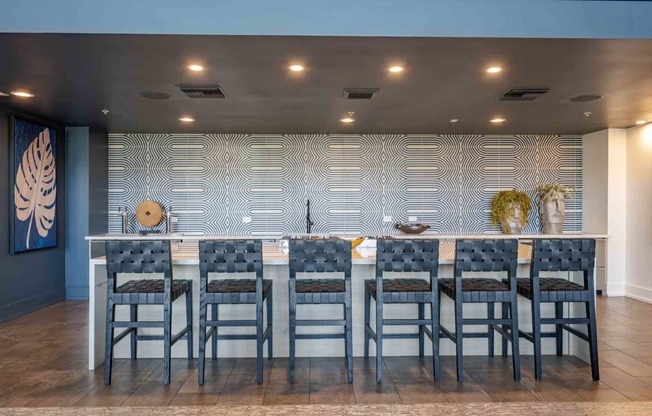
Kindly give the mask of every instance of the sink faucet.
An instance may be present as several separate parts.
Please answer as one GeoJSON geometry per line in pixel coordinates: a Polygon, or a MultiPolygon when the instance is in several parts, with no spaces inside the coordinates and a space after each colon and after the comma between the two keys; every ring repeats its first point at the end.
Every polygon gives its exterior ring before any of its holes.
{"type": "Polygon", "coordinates": [[[129,232],[129,215],[127,207],[125,207],[124,210],[121,208],[118,209],[118,213],[121,217],[122,221],[121,223],[122,227],[122,234],[128,234],[129,232]]]}
{"type": "Polygon", "coordinates": [[[165,218],[166,226],[165,224],[166,234],[170,234],[172,231],[172,208],[170,205],[165,213],[165,218]]]}
{"type": "Polygon", "coordinates": [[[311,229],[315,222],[311,220],[310,207],[310,201],[308,198],[306,206],[307,207],[306,216],[306,232],[307,234],[311,234],[311,229]]]}

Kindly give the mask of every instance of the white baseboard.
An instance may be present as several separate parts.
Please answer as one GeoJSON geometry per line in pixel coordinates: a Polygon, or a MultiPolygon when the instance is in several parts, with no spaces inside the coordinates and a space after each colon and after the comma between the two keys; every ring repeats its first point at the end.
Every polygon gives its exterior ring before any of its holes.
{"type": "Polygon", "coordinates": [[[625,296],[629,298],[635,299],[640,301],[648,303],[652,303],[652,289],[638,286],[630,284],[625,284],[625,296]]]}
{"type": "Polygon", "coordinates": [[[607,282],[606,287],[606,295],[612,297],[619,297],[626,296],[626,293],[625,284],[620,282],[615,283],[611,283],[607,282]]]}

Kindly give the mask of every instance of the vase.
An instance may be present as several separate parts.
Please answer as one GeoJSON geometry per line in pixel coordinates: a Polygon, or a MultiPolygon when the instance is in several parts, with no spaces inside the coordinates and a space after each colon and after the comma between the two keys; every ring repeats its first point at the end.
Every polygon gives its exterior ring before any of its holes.
{"type": "Polygon", "coordinates": [[[539,211],[541,219],[541,230],[543,234],[563,234],[563,226],[565,214],[565,203],[563,197],[545,198],[539,202],[539,211]]]}
{"type": "Polygon", "coordinates": [[[503,233],[508,234],[522,234],[522,217],[523,213],[519,204],[513,203],[509,205],[501,222],[501,226],[503,233]]]}

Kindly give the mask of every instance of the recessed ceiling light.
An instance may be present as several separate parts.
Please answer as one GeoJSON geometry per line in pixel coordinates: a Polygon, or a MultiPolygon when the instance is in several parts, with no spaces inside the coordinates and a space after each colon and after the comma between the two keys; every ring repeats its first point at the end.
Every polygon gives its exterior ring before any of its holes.
{"type": "Polygon", "coordinates": [[[194,118],[187,116],[186,116],[179,118],[179,121],[187,123],[194,122],[195,120],[194,118]]]}
{"type": "Polygon", "coordinates": [[[497,117],[490,120],[491,123],[502,123],[506,121],[506,119],[505,118],[501,118],[497,117]]]}
{"type": "Polygon", "coordinates": [[[404,71],[404,67],[400,66],[392,66],[388,68],[389,72],[395,73],[399,73],[404,71]]]}
{"type": "Polygon", "coordinates": [[[488,67],[486,70],[487,73],[494,74],[499,73],[503,70],[502,69],[501,67],[494,66],[492,67],[488,67]]]}
{"type": "Polygon", "coordinates": [[[289,66],[289,69],[294,72],[300,72],[304,70],[306,68],[302,65],[297,64],[289,66]]]}
{"type": "Polygon", "coordinates": [[[637,121],[636,122],[637,125],[642,125],[648,123],[644,120],[639,120],[637,121]]]}
{"type": "Polygon", "coordinates": [[[452,123],[456,123],[460,120],[458,119],[454,119],[456,118],[452,119],[448,122],[452,123]]]}
{"type": "Polygon", "coordinates": [[[34,94],[31,93],[26,91],[13,91],[12,90],[11,95],[19,97],[23,97],[28,98],[34,97],[34,94]]]}
{"type": "Polygon", "coordinates": [[[342,122],[345,123],[351,123],[355,122],[354,113],[355,112],[348,112],[348,116],[345,117],[339,120],[342,122]]]}
{"type": "Polygon", "coordinates": [[[193,64],[188,66],[188,69],[192,70],[190,71],[200,72],[204,70],[204,68],[202,65],[194,64],[193,64]]]}

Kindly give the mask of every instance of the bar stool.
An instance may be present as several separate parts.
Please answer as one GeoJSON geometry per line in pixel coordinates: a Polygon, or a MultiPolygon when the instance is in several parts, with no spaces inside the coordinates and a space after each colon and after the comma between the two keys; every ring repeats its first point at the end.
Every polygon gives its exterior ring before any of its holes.
{"type": "Polygon", "coordinates": [[[518,243],[517,239],[473,240],[462,239],[456,241],[454,279],[439,279],[440,291],[455,301],[455,333],[451,333],[444,326],[440,326],[442,333],[456,344],[456,365],[458,382],[463,381],[463,338],[487,338],[489,356],[494,356],[494,332],[498,332],[503,338],[512,342],[512,355],[514,380],[520,381],[520,364],[518,332],[518,317],[516,283],[516,273],[518,253],[518,243]],[[463,307],[464,303],[487,303],[487,319],[468,319],[463,317],[463,307]],[[507,272],[507,284],[495,278],[463,278],[463,272],[507,272]],[[463,325],[487,325],[489,331],[481,333],[463,333],[463,325]],[[502,303],[509,313],[509,319],[505,316],[501,319],[494,318],[494,303],[502,303]]]}
{"type": "Polygon", "coordinates": [[[192,315],[192,280],[173,280],[171,261],[170,241],[107,241],[105,244],[106,252],[107,282],[106,338],[105,345],[105,385],[111,384],[111,375],[114,344],[131,334],[131,359],[137,359],[137,340],[164,340],[163,366],[164,370],[164,384],[168,385],[170,380],[171,346],[183,338],[187,341],[188,360],[193,358],[192,315]],[[186,326],[176,335],[172,336],[172,302],[185,294],[186,312],[186,326]],[[163,305],[163,321],[150,321],[138,322],[138,305],[163,305]],[[116,282],[118,273],[163,274],[163,279],[146,279],[130,280],[118,287],[116,282]],[[115,321],[115,309],[116,305],[130,305],[130,321],[115,321]],[[163,328],[163,335],[138,335],[137,328],[154,328],[163,328]],[[115,337],[114,339],[114,328],[128,328],[115,337]]]}
{"type": "Polygon", "coordinates": [[[562,355],[563,340],[562,335],[564,330],[589,343],[590,355],[593,380],[599,380],[599,367],[597,337],[594,274],[596,241],[592,239],[534,239],[532,257],[529,278],[518,278],[517,283],[518,294],[531,300],[533,333],[520,332],[520,336],[534,343],[535,379],[542,380],[541,337],[556,337],[556,352],[558,356],[562,355]],[[563,316],[563,306],[564,302],[584,302],[586,311],[586,318],[572,318],[563,316]],[[583,272],[583,285],[577,284],[562,278],[541,277],[540,272],[583,272]],[[555,303],[555,318],[541,318],[541,303],[555,303]],[[574,324],[587,324],[587,335],[570,326],[574,324]],[[555,325],[557,329],[553,332],[542,333],[541,325],[555,325]]]}
{"type": "Polygon", "coordinates": [[[272,316],[272,281],[263,279],[262,240],[223,240],[221,241],[199,241],[200,280],[200,311],[198,384],[204,384],[205,370],[205,350],[207,339],[212,338],[212,358],[217,359],[217,340],[257,340],[257,384],[263,384],[263,345],[267,341],[269,359],[273,358],[272,316]],[[218,320],[218,309],[220,304],[256,304],[256,320],[218,320]],[[223,279],[208,281],[208,273],[255,273],[256,279],[223,279]],[[232,327],[256,327],[256,334],[232,335],[219,335],[219,326],[232,327]],[[263,304],[267,301],[267,326],[263,328],[263,304]],[[212,305],[212,320],[207,320],[208,305],[212,305]],[[208,326],[211,331],[206,332],[208,326]]]}
{"type": "Polygon", "coordinates": [[[433,359],[434,379],[439,380],[440,373],[439,354],[439,323],[438,270],[439,240],[408,240],[378,239],[376,253],[376,280],[365,280],[365,339],[364,350],[365,358],[369,357],[369,344],[370,338],[376,342],[376,361],[377,383],[382,383],[382,355],[384,338],[398,339],[419,338],[419,356],[424,358],[424,333],[431,339],[433,346],[433,359]],[[418,319],[383,319],[383,304],[418,304],[418,319]],[[418,325],[419,333],[405,334],[383,334],[384,325],[418,325]],[[409,278],[387,279],[383,278],[384,272],[429,272],[429,280],[409,278]],[[371,297],[376,301],[376,332],[370,327],[371,297]],[[425,304],[431,305],[431,319],[425,319],[425,304]]]}
{"type": "Polygon", "coordinates": [[[290,345],[289,352],[290,357],[289,374],[290,383],[294,383],[295,375],[295,348],[296,340],[305,339],[345,339],[345,355],[347,366],[348,384],[353,382],[352,361],[352,309],[351,274],[351,242],[346,240],[334,239],[311,240],[307,239],[290,239],[289,244],[289,338],[290,345]],[[297,305],[306,305],[309,304],[343,304],[344,319],[297,320],[297,305]],[[344,326],[345,332],[338,334],[296,334],[296,326],[344,326]],[[297,273],[344,273],[344,279],[297,279],[297,273]]]}

